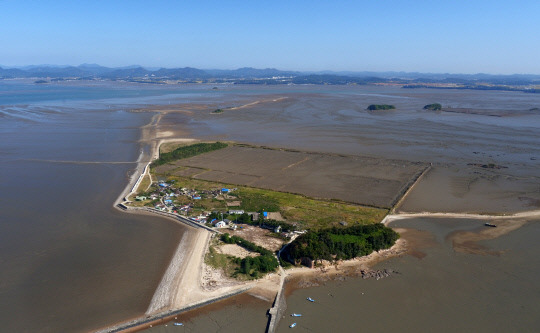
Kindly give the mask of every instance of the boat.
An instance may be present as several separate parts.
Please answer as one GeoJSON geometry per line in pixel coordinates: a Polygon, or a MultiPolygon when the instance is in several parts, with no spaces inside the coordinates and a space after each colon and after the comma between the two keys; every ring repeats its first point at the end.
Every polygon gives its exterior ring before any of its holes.
{"type": "Polygon", "coordinates": [[[300,317],[303,315],[301,314],[294,313],[290,315],[293,317],[300,317]]]}
{"type": "Polygon", "coordinates": [[[298,323],[294,323],[289,326],[290,328],[294,328],[297,324],[298,323]]]}
{"type": "Polygon", "coordinates": [[[177,326],[183,326],[183,323],[181,323],[175,322],[174,325],[177,326]]]}
{"type": "Polygon", "coordinates": [[[314,302],[314,299],[310,298],[312,297],[307,297],[307,300],[311,302],[314,302]]]}
{"type": "Polygon", "coordinates": [[[483,225],[490,227],[498,227],[495,225],[490,223],[486,223],[483,225]]]}

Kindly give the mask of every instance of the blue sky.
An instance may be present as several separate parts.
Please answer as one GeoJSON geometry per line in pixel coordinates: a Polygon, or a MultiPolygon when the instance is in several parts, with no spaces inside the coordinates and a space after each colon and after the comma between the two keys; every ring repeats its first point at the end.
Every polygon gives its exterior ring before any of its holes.
{"type": "Polygon", "coordinates": [[[261,0],[243,1],[48,1],[0,0],[0,65],[7,66],[38,64],[77,65],[83,63],[96,63],[106,66],[122,66],[136,64],[152,67],[186,67],[231,69],[245,66],[261,68],[271,67],[287,70],[408,71],[451,73],[487,73],[498,74],[527,73],[540,74],[540,1],[474,1],[405,1],[372,0],[368,1],[265,1],[261,0]]]}

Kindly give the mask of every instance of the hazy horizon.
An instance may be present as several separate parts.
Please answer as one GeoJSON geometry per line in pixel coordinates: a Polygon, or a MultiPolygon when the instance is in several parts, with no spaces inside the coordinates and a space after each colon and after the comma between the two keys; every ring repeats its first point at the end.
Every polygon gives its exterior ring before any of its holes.
{"type": "Polygon", "coordinates": [[[7,66],[9,65],[0,64],[0,68],[5,69],[18,69],[25,70],[42,67],[59,68],[77,67],[86,66],[90,67],[95,66],[103,67],[113,69],[136,68],[140,67],[150,71],[156,71],[163,68],[167,69],[184,68],[193,68],[205,71],[232,71],[241,69],[276,70],[286,72],[296,72],[304,74],[308,74],[313,73],[317,74],[326,73],[332,73],[336,74],[345,73],[357,74],[366,73],[382,74],[389,73],[417,74],[434,75],[481,75],[502,76],[525,75],[529,75],[533,76],[540,75],[540,73],[510,73],[506,74],[498,73],[493,73],[477,72],[473,73],[453,72],[427,72],[415,71],[393,70],[369,71],[371,70],[331,70],[327,69],[317,70],[309,70],[287,69],[278,68],[266,66],[261,67],[239,66],[240,67],[222,68],[213,67],[207,68],[199,68],[187,65],[183,66],[166,67],[164,66],[149,66],[137,64],[114,66],[107,66],[96,63],[66,64],[47,64],[28,64],[7,66]]]}
{"type": "Polygon", "coordinates": [[[309,1],[258,3],[239,1],[228,2],[208,1],[181,3],[170,1],[157,1],[150,4],[140,1],[106,3],[57,1],[33,2],[8,0],[0,2],[2,14],[0,43],[5,46],[0,57],[0,64],[5,67],[24,66],[35,64],[64,64],[74,66],[85,63],[97,63],[108,68],[140,64],[145,67],[220,69],[234,69],[243,67],[266,68],[294,71],[404,72],[508,75],[513,74],[540,74],[540,45],[534,41],[540,28],[540,2],[523,0],[517,4],[500,1],[457,1],[449,3],[418,1],[411,4],[393,1],[370,2],[366,1],[353,2],[341,1],[330,3],[309,1]]]}

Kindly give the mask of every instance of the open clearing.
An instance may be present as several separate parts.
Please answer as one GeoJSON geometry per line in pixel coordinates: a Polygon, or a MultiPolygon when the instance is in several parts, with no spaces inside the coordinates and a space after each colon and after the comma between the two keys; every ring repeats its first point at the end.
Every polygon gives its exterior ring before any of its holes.
{"type": "Polygon", "coordinates": [[[389,208],[395,203],[412,180],[425,168],[426,164],[400,160],[384,159],[359,156],[350,156],[248,146],[242,145],[235,145],[223,149],[180,160],[158,167],[157,173],[188,177],[204,180],[300,194],[315,198],[328,199],[335,199],[358,204],[384,208],[389,208]]]}

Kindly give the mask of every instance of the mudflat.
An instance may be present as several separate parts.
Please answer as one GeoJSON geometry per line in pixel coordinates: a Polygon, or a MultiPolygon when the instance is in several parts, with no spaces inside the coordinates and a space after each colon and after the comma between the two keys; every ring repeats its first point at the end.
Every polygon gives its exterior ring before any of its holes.
{"type": "Polygon", "coordinates": [[[353,203],[386,208],[391,207],[414,177],[426,168],[428,164],[401,160],[309,152],[287,149],[274,149],[251,146],[234,145],[224,149],[177,161],[171,164],[158,167],[157,172],[200,179],[301,194],[316,198],[335,199],[353,203]]]}

